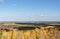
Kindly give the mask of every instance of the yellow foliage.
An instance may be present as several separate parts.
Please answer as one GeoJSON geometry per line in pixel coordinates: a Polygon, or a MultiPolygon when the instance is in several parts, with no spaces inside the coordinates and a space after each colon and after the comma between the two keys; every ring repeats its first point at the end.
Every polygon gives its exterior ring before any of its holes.
{"type": "Polygon", "coordinates": [[[29,29],[28,31],[24,32],[22,36],[22,39],[29,39],[30,33],[29,29]]]}
{"type": "MultiPolygon", "coordinates": [[[[44,30],[43,28],[39,29],[37,28],[33,30],[27,30],[23,31],[25,30],[20,31],[22,30],[18,31],[14,29],[12,30],[14,31],[8,31],[8,32],[4,30],[0,30],[0,39],[49,39],[49,38],[54,39],[56,38],[56,36],[54,36],[54,33],[52,32],[53,34],[53,36],[52,37],[48,36],[52,34],[50,33],[51,31],[47,31],[49,30],[47,29],[44,30]],[[17,38],[17,36],[18,36],[18,37],[17,38]],[[21,38],[19,38],[19,37],[20,37],[21,38]]],[[[57,36],[58,31],[59,30],[55,30],[55,31],[53,30],[55,29],[51,30],[55,32],[55,33],[57,36]]],[[[59,37],[57,37],[57,38],[58,38],[59,37]]]]}

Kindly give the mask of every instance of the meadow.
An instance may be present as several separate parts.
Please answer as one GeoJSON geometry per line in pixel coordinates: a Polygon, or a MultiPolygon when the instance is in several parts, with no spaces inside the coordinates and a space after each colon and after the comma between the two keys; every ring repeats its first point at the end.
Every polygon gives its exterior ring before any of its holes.
{"type": "Polygon", "coordinates": [[[5,29],[0,30],[0,39],[60,39],[59,35],[60,37],[60,30],[59,32],[58,28],[50,28],[52,27],[48,28],[40,27],[42,28],[37,28],[30,30],[20,30],[16,29],[10,30],[3,30],[5,29]]]}

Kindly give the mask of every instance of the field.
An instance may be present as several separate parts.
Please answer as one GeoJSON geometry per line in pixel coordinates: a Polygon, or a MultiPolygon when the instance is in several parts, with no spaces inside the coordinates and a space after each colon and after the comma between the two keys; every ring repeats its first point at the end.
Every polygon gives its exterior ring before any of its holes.
{"type": "Polygon", "coordinates": [[[40,29],[37,28],[33,30],[21,30],[13,29],[12,31],[0,30],[0,39],[60,39],[60,36],[59,38],[60,34],[60,30],[59,32],[57,28],[48,28],[50,29],[45,28],[45,30],[43,27],[40,29]]]}
{"type": "Polygon", "coordinates": [[[1,25],[0,28],[0,39],[60,39],[60,29],[58,28],[59,26],[58,24],[58,27],[52,26],[51,25],[49,26],[47,25],[46,27],[45,24],[41,25],[40,23],[40,25],[36,24],[38,25],[34,24],[17,24],[11,23],[13,24],[7,23],[9,24],[0,24],[1,25]],[[32,26],[34,27],[32,30],[32,26]],[[12,25],[13,25],[13,26],[12,27],[12,25]],[[19,27],[19,25],[20,25],[20,26],[19,27]],[[25,26],[24,27],[24,25],[25,25],[25,26]],[[33,25],[34,25],[35,26],[33,26],[33,25]],[[4,27],[3,28],[3,26],[4,26],[4,27]],[[23,27],[22,28],[22,26],[23,26],[23,27]],[[28,27],[29,26],[31,27],[28,27]]]}

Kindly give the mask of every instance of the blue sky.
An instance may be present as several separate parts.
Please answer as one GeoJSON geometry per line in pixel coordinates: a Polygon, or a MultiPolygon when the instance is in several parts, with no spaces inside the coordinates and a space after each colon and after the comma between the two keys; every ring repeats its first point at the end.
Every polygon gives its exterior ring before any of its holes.
{"type": "Polygon", "coordinates": [[[60,0],[0,0],[0,21],[60,21],[60,0]]]}

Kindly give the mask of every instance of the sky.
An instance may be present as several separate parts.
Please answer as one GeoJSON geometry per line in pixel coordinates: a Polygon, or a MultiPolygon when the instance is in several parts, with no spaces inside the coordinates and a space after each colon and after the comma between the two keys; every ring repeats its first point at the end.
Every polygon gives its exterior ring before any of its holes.
{"type": "Polygon", "coordinates": [[[60,0],[0,0],[0,21],[60,21],[60,0]]]}

